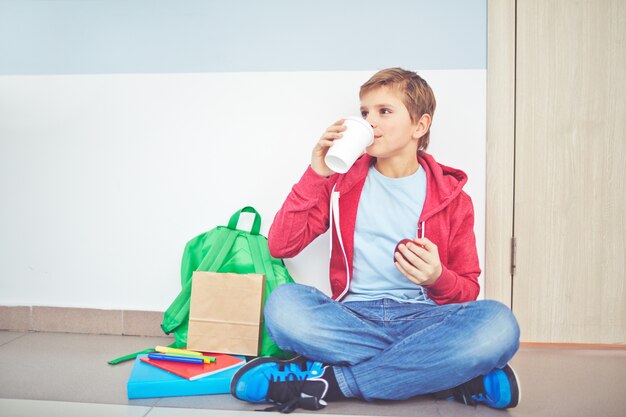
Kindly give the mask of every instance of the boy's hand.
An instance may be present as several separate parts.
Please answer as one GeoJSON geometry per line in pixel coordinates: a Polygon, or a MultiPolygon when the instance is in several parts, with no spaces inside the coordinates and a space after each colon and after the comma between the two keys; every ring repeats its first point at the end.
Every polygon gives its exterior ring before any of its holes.
{"type": "Polygon", "coordinates": [[[398,270],[408,279],[414,283],[420,285],[429,285],[434,283],[441,275],[442,269],[437,246],[426,238],[418,238],[411,242],[399,245],[398,250],[395,254],[395,264],[398,270]]]}
{"type": "Polygon", "coordinates": [[[320,138],[320,139],[315,146],[312,152],[311,165],[312,168],[318,175],[326,177],[335,173],[328,167],[324,161],[324,159],[329,149],[332,145],[333,141],[342,137],[342,132],[346,130],[346,128],[343,124],[345,119],[340,119],[328,128],[320,138]]]}

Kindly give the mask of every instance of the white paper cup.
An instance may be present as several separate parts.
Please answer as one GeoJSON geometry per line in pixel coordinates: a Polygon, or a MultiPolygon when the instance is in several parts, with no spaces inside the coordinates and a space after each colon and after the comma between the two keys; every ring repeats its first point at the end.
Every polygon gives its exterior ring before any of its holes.
{"type": "Polygon", "coordinates": [[[363,153],[367,147],[373,143],[374,139],[374,133],[372,127],[364,119],[357,117],[346,117],[344,123],[347,129],[343,133],[342,137],[333,141],[333,145],[329,149],[325,157],[325,164],[334,172],[343,174],[347,172],[354,163],[363,153]]]}

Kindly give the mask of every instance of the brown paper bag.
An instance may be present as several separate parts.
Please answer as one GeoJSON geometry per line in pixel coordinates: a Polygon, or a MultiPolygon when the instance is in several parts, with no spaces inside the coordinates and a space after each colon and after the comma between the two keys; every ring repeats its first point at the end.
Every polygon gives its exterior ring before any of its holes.
{"type": "Polygon", "coordinates": [[[263,325],[262,315],[263,294],[265,286],[265,276],[261,274],[242,274],[193,271],[188,334],[187,349],[199,351],[255,356],[259,355],[259,350],[263,325]]]}

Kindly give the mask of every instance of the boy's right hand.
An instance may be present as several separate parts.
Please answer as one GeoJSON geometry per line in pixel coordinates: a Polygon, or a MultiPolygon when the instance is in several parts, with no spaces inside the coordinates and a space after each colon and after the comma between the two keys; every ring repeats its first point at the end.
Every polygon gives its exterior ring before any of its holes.
{"type": "Polygon", "coordinates": [[[335,173],[325,163],[324,159],[329,149],[333,145],[333,141],[342,137],[342,132],[346,130],[346,126],[344,126],[344,119],[340,119],[328,128],[320,138],[312,151],[311,166],[316,173],[321,176],[327,177],[335,173]]]}

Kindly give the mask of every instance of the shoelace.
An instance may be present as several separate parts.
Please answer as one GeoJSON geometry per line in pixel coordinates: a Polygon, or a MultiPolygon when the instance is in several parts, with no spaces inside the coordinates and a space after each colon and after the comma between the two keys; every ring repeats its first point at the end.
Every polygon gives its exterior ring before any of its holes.
{"type": "Polygon", "coordinates": [[[265,411],[269,412],[273,411],[277,411],[281,413],[290,413],[296,409],[300,408],[308,410],[317,410],[321,409],[325,407],[325,405],[321,404],[319,398],[315,397],[306,397],[304,398],[294,398],[287,402],[283,404],[277,404],[273,406],[257,411],[265,411]]]}
{"type": "Polygon", "coordinates": [[[299,371],[304,372],[308,371],[307,362],[303,360],[299,362],[288,363],[284,364],[279,364],[278,368],[280,372],[284,372],[288,370],[291,371],[290,374],[293,373],[298,372],[298,368],[300,368],[299,371]]]}
{"type": "Polygon", "coordinates": [[[290,413],[298,408],[310,410],[318,410],[324,408],[325,404],[318,397],[308,395],[302,396],[304,384],[309,381],[305,378],[301,379],[295,373],[290,373],[286,375],[285,380],[275,379],[272,375],[270,378],[268,390],[266,397],[268,401],[275,403],[275,405],[269,407],[258,411],[277,411],[283,413],[290,413]]]}

